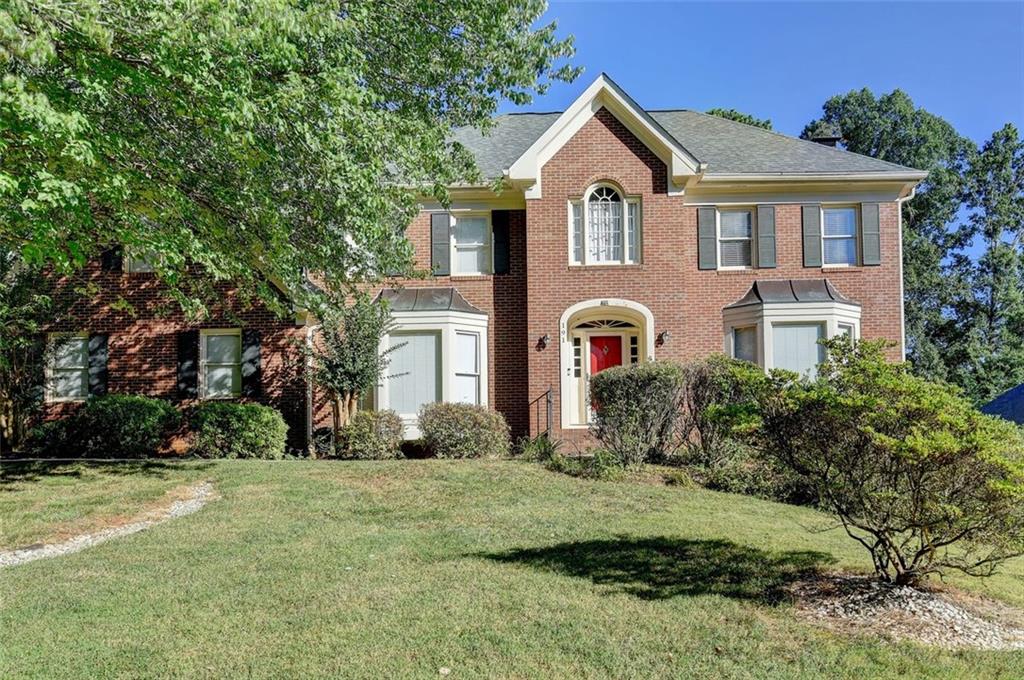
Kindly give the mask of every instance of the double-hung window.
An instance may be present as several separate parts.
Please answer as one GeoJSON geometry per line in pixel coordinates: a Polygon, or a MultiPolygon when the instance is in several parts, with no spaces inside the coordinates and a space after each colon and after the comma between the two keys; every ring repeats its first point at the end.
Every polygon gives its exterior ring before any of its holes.
{"type": "Polygon", "coordinates": [[[157,260],[158,256],[155,251],[148,251],[144,254],[140,255],[126,255],[124,259],[124,270],[128,273],[152,273],[156,270],[154,264],[157,260]]]}
{"type": "Polygon", "coordinates": [[[748,326],[733,329],[733,358],[753,363],[758,363],[757,349],[758,335],[756,326],[748,326]]]}
{"type": "Polygon", "coordinates": [[[719,266],[723,268],[747,268],[752,266],[753,260],[753,211],[749,209],[719,211],[719,266]]]}
{"type": "Polygon", "coordinates": [[[822,242],[823,264],[827,266],[832,265],[857,265],[858,210],[853,207],[827,207],[823,209],[822,230],[822,242]]]}
{"type": "Polygon", "coordinates": [[[479,334],[468,332],[455,332],[455,350],[453,358],[454,370],[454,377],[452,401],[473,404],[480,404],[480,396],[479,334]]]}
{"type": "Polygon", "coordinates": [[[489,217],[485,215],[453,215],[452,264],[452,275],[483,275],[492,273],[491,244],[491,230],[489,217]]]}
{"type": "Polygon", "coordinates": [[[89,364],[88,337],[85,333],[77,334],[54,334],[50,336],[49,367],[47,385],[47,398],[51,401],[73,401],[85,399],[89,393],[89,364]]]}
{"type": "Polygon", "coordinates": [[[201,330],[200,360],[201,370],[201,396],[206,399],[228,399],[240,396],[241,392],[241,334],[239,329],[201,330]]]}
{"type": "Polygon", "coordinates": [[[599,185],[589,190],[582,200],[570,202],[570,262],[575,265],[592,264],[631,264],[640,260],[641,216],[639,199],[625,197],[615,188],[605,185],[599,185]]]}

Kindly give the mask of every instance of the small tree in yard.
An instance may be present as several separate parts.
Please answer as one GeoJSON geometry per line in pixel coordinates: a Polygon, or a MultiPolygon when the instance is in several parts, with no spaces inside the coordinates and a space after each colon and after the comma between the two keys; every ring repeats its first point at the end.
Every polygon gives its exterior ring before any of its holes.
{"type": "Polygon", "coordinates": [[[954,387],[927,381],[910,373],[906,364],[890,364],[884,359],[882,342],[862,342],[852,345],[845,338],[827,342],[829,359],[821,365],[817,381],[794,381],[791,375],[774,375],[775,389],[767,394],[762,406],[763,424],[758,436],[761,449],[805,477],[818,494],[823,509],[837,515],[846,532],[870,552],[876,572],[884,581],[913,585],[928,575],[954,570],[977,576],[989,576],[1004,560],[1024,553],[1024,433],[1013,424],[980,414],[954,387]]]}
{"type": "Polygon", "coordinates": [[[41,325],[52,318],[54,301],[46,292],[45,280],[40,271],[30,267],[14,252],[0,249],[0,448],[12,448],[18,446],[24,438],[27,423],[34,409],[41,403],[43,392],[45,354],[40,334],[41,325]]]}
{"type": "Polygon", "coordinates": [[[389,309],[384,301],[371,299],[367,294],[358,294],[352,304],[327,307],[320,313],[321,333],[313,347],[309,349],[313,381],[328,392],[332,401],[334,442],[340,441],[341,430],[356,412],[360,398],[378,382],[389,361],[388,355],[395,347],[380,351],[380,341],[392,325],[389,309]]]}

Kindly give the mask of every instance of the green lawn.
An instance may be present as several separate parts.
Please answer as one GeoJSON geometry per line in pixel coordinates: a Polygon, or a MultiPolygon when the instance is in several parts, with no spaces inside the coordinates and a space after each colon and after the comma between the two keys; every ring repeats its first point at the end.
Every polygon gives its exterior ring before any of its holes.
{"type": "MultiPolygon", "coordinates": [[[[799,621],[779,591],[800,570],[817,564],[866,569],[866,558],[838,532],[812,533],[825,519],[812,511],[720,493],[643,484],[578,480],[517,462],[411,461],[376,463],[226,461],[211,463],[113,465],[6,465],[0,496],[2,539],[7,548],[91,525],[165,499],[167,492],[198,480],[211,479],[220,497],[198,513],[67,557],[39,561],[0,571],[0,677],[424,677],[439,677],[439,668],[451,668],[450,678],[649,677],[951,678],[1020,677],[1024,653],[952,652],[836,635],[799,621]]],[[[958,582],[1024,607],[1024,563],[1017,561],[992,580],[958,582]]]]}

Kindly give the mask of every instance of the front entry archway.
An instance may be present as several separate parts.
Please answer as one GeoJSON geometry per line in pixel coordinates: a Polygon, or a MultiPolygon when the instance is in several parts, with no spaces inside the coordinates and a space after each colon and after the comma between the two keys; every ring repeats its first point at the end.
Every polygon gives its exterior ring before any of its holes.
{"type": "Polygon", "coordinates": [[[563,312],[560,326],[561,346],[561,419],[563,428],[586,428],[591,420],[589,397],[589,382],[591,377],[602,370],[624,364],[632,364],[654,359],[653,317],[647,307],[631,301],[611,299],[583,301],[563,312]]]}

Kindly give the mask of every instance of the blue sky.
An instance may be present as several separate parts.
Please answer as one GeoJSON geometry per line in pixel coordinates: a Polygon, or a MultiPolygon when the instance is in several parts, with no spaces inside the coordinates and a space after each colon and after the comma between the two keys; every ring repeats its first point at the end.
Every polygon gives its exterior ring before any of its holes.
{"type": "MultiPolygon", "coordinates": [[[[573,61],[586,70],[574,84],[556,86],[523,111],[563,110],[599,72],[605,71],[645,108],[734,108],[772,121],[776,130],[797,136],[807,122],[818,115],[828,96],[867,86],[877,94],[899,88],[908,92],[916,104],[948,120],[959,131],[979,143],[1008,121],[1024,129],[1024,2],[980,3],[819,3],[552,2],[545,19],[558,21],[560,34],[574,34],[578,53],[573,61]]],[[[519,110],[506,104],[501,111],[519,110]]]]}

